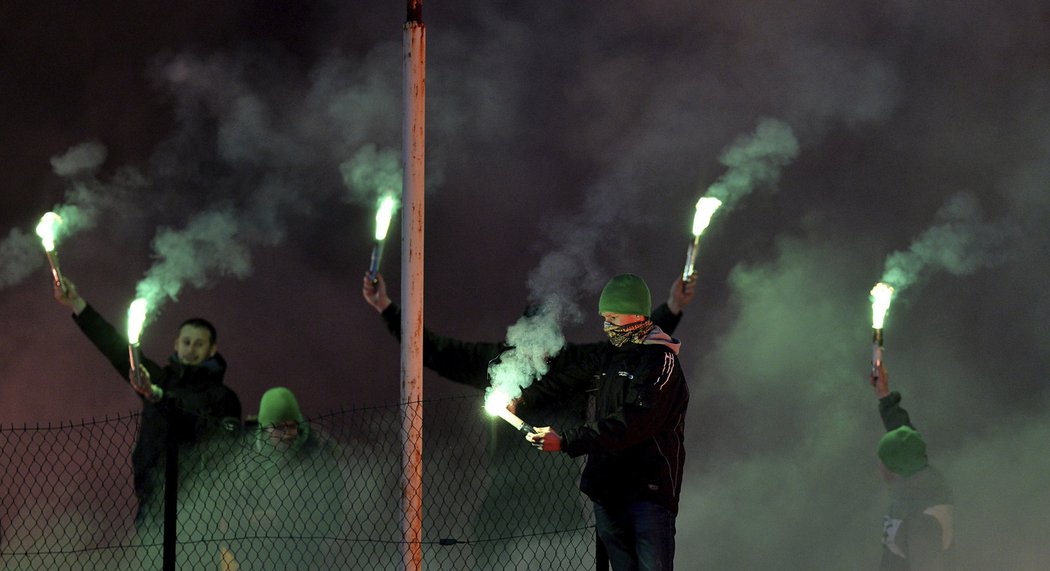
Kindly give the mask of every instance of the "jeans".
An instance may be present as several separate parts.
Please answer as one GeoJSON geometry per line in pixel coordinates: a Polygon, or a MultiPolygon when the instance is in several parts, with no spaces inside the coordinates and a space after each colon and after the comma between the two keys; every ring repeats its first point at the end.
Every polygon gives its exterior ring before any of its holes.
{"type": "Polygon", "coordinates": [[[595,503],[594,508],[597,532],[605,547],[613,570],[618,571],[671,571],[673,567],[675,544],[675,515],[663,506],[648,501],[636,501],[620,505],[602,505],[595,503]]]}

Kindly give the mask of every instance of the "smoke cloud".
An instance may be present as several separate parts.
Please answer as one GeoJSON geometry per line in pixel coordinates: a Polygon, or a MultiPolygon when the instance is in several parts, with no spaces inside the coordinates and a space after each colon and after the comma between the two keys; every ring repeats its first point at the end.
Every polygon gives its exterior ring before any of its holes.
{"type": "Polygon", "coordinates": [[[383,196],[400,196],[403,179],[403,172],[400,159],[400,153],[389,149],[378,149],[374,144],[366,144],[351,159],[338,166],[348,190],[347,201],[361,205],[375,205],[383,196]]]}
{"type": "Polygon", "coordinates": [[[1014,236],[1006,223],[984,222],[978,200],[971,194],[963,193],[952,196],[936,215],[937,223],[925,231],[904,251],[895,252],[887,257],[882,281],[892,286],[898,294],[921,279],[927,271],[942,270],[958,276],[969,274],[979,269],[995,265],[1007,259],[1014,236]]]}
{"type": "MultiPolygon", "coordinates": [[[[130,194],[140,190],[145,186],[145,180],[136,168],[119,168],[112,178],[105,182],[98,180],[97,175],[107,156],[106,146],[97,141],[89,141],[73,146],[62,154],[53,156],[50,160],[54,173],[65,180],[67,188],[63,202],[51,209],[61,217],[61,223],[55,226],[55,238],[56,248],[61,244],[62,240],[94,227],[103,213],[127,205],[130,194]]],[[[39,238],[32,232],[14,227],[0,244],[0,288],[17,284],[44,265],[45,257],[39,238]]]]}
{"type": "Polygon", "coordinates": [[[790,127],[786,123],[773,119],[766,118],[759,121],[753,134],[741,136],[720,154],[719,161],[729,169],[709,186],[706,195],[719,199],[728,210],[756,188],[773,186],[778,181],[782,167],[788,164],[798,156],[799,145],[790,127]]]}
{"type": "Polygon", "coordinates": [[[243,279],[251,273],[251,262],[248,249],[240,240],[237,220],[230,213],[216,211],[201,214],[181,230],[161,228],[151,244],[159,261],[148,270],[145,277],[136,288],[136,296],[147,300],[149,311],[156,313],[165,297],[176,301],[185,283],[200,288],[205,286],[213,275],[224,276],[228,275],[243,279]]]}
{"type": "MultiPolygon", "coordinates": [[[[894,311],[886,349],[890,378],[956,493],[961,568],[1038,568],[1046,561],[1047,463],[1040,454],[1047,430],[1050,300],[1045,294],[1049,248],[1050,53],[1045,1],[975,1],[962,11],[947,3],[827,1],[780,9],[769,3],[603,2],[600,18],[587,3],[500,3],[454,0],[428,10],[427,186],[427,262],[426,325],[463,340],[540,336],[515,375],[534,376],[559,341],[593,341],[600,337],[591,301],[608,277],[628,270],[646,278],[654,294],[679,272],[696,198],[717,188],[734,207],[705,238],[697,296],[675,333],[682,341],[681,362],[693,395],[687,422],[688,461],[678,525],[678,564],[721,569],[860,569],[878,566],[881,518],[888,502],[872,450],[882,430],[869,384],[870,332],[868,293],[879,274],[909,295],[894,311]],[[525,301],[548,306],[546,311],[508,331],[525,301]],[[799,150],[792,151],[776,124],[789,125],[799,150]]],[[[3,22],[21,48],[2,55],[13,74],[0,95],[12,122],[0,156],[5,224],[0,235],[0,313],[10,349],[0,368],[0,418],[60,419],[138,407],[133,395],[69,322],[67,312],[44,293],[46,260],[31,231],[42,211],[84,193],[83,213],[96,224],[58,245],[66,269],[104,314],[126,305],[119,283],[136,283],[151,262],[172,270],[155,295],[231,326],[228,382],[248,403],[268,385],[293,383],[306,408],[397,398],[397,347],[356,292],[371,243],[374,197],[347,184],[347,167],[358,154],[401,148],[401,9],[350,3],[299,3],[291,15],[235,2],[197,3],[145,15],[118,51],[104,48],[126,33],[116,9],[99,8],[86,25],[75,9],[3,22]],[[70,153],[52,175],[47,159],[87,136],[104,142],[109,152],[70,153]],[[205,251],[194,270],[168,261],[197,255],[148,253],[151,240],[205,251]],[[253,310],[263,310],[276,330],[298,333],[276,352],[253,310]],[[142,174],[123,183],[117,164],[137,164],[142,174]],[[90,399],[57,398],[90,385],[90,399]],[[248,289],[229,282],[249,273],[255,281],[248,289]]],[[[427,394],[464,390],[434,377],[427,394]]],[[[399,278],[391,262],[387,284],[399,278]]]]}

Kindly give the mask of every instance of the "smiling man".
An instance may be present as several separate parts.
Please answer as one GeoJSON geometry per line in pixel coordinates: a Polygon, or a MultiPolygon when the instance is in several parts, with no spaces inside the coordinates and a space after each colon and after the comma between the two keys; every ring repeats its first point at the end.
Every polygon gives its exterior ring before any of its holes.
{"type": "Polygon", "coordinates": [[[211,430],[240,424],[241,406],[237,395],[223,383],[227,363],[218,352],[216,328],[206,320],[197,318],[184,321],[177,330],[173,353],[164,366],[143,357],[140,383],[130,373],[127,337],[119,332],[80,296],[75,285],[67,278],[63,278],[64,289],[55,286],[55,299],[74,310],[74,320],[83,332],[140,396],[143,403],[138,436],[132,455],[135,491],[139,502],[137,519],[141,518],[156,486],[153,480],[164,454],[164,447],[169,430],[174,430],[179,446],[184,447],[199,443],[211,430]]]}
{"type": "Polygon", "coordinates": [[[630,273],[614,276],[602,291],[598,306],[609,342],[601,351],[588,353],[577,361],[556,369],[524,390],[514,407],[530,408],[585,391],[591,400],[587,423],[558,432],[552,427],[541,427],[527,437],[539,450],[588,456],[579,487],[593,502],[597,530],[615,571],[666,570],[673,569],[675,524],[684,466],[684,420],[689,398],[688,388],[678,360],[679,341],[670,337],[651,321],[651,295],[643,279],[630,273]]]}

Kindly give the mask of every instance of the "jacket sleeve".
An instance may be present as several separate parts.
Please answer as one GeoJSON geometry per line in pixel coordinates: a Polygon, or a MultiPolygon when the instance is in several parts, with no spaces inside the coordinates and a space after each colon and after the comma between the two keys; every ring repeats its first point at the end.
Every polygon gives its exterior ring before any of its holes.
{"type": "Polygon", "coordinates": [[[607,343],[569,344],[548,361],[548,372],[542,377],[524,388],[519,399],[519,407],[527,409],[536,409],[563,399],[570,396],[579,394],[591,389],[595,373],[599,371],[600,352],[607,343]]]}
{"type": "MultiPolygon", "coordinates": [[[[130,364],[128,350],[128,342],[126,336],[120,333],[95,310],[92,306],[88,305],[79,315],[74,315],[74,320],[81,330],[117,371],[125,382],[129,382],[130,364]]],[[[143,364],[147,369],[154,380],[160,378],[162,368],[154,362],[143,357],[143,364]]]]}
{"type": "Polygon", "coordinates": [[[672,313],[666,301],[653,310],[651,320],[662,330],[669,335],[673,335],[673,333],[679,324],[682,317],[682,313],[676,314],[672,313]]]}
{"type": "MultiPolygon", "coordinates": [[[[428,328],[424,327],[423,336],[423,360],[425,366],[448,380],[480,389],[484,389],[489,386],[488,373],[488,365],[508,348],[505,344],[485,342],[466,342],[438,335],[428,328]]],[[[389,332],[401,342],[401,310],[397,304],[393,303],[381,314],[389,332]]]]}
{"type": "Polygon", "coordinates": [[[572,457],[597,451],[615,452],[631,447],[670,429],[680,420],[688,401],[688,390],[676,356],[671,350],[648,353],[643,367],[630,382],[622,405],[598,418],[581,426],[566,431],[563,435],[563,450],[572,457]]]}
{"type": "Polygon", "coordinates": [[[894,430],[904,425],[915,428],[911,422],[908,413],[904,408],[900,406],[901,396],[899,392],[893,391],[888,395],[879,400],[879,412],[885,428],[887,432],[894,430]]]}

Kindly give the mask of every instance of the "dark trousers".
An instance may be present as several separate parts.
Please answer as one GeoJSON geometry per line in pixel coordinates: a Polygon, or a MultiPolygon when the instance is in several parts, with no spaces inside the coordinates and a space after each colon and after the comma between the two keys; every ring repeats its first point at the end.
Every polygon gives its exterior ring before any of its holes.
{"type": "Polygon", "coordinates": [[[673,567],[675,544],[675,516],[671,511],[656,503],[643,501],[637,501],[619,505],[607,505],[593,504],[597,531],[606,549],[613,571],[671,571],[673,567]]]}

